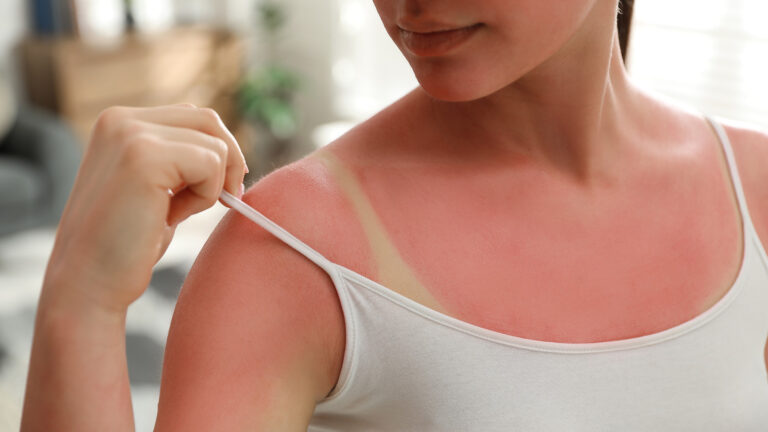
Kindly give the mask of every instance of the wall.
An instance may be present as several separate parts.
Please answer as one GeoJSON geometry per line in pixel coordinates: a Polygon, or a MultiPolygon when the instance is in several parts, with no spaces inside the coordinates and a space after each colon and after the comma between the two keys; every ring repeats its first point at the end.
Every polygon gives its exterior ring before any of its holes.
{"type": "Polygon", "coordinates": [[[332,102],[334,98],[331,73],[333,28],[335,28],[338,15],[336,7],[336,0],[282,0],[290,15],[279,51],[283,64],[293,68],[303,77],[303,89],[297,100],[302,122],[297,141],[299,154],[304,153],[312,148],[311,134],[316,126],[337,119],[338,115],[333,111],[332,102]]]}
{"type": "Polygon", "coordinates": [[[26,2],[23,0],[0,0],[0,77],[9,74],[17,92],[19,87],[17,84],[18,79],[14,74],[16,63],[14,57],[14,50],[21,38],[27,30],[26,2]]]}
{"type": "Polygon", "coordinates": [[[643,0],[635,3],[634,21],[629,51],[629,69],[638,84],[689,105],[693,109],[709,114],[737,120],[768,128],[768,55],[768,28],[765,24],[765,17],[768,12],[768,3],[764,0],[713,0],[705,2],[697,0],[643,0]]]}

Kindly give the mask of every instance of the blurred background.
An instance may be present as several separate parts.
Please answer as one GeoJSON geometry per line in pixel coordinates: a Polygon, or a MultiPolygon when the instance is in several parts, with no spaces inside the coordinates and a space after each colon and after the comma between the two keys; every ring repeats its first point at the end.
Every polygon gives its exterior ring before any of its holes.
{"type": "MultiPolygon", "coordinates": [[[[215,108],[237,138],[251,169],[245,185],[329,142],[417,85],[407,64],[385,32],[370,0],[0,0],[0,430],[18,430],[36,302],[59,217],[70,191],[95,118],[102,109],[112,105],[146,106],[186,102],[215,108]]],[[[625,1],[620,19],[631,23],[631,31],[623,35],[628,68],[638,84],[709,114],[742,120],[768,129],[768,26],[763,22],[768,10],[765,0],[643,0],[625,1]]],[[[220,205],[194,216],[180,226],[167,253],[156,267],[149,290],[129,311],[127,340],[129,365],[138,431],[153,430],[163,347],[176,295],[192,262],[226,208],[220,205]]]]}

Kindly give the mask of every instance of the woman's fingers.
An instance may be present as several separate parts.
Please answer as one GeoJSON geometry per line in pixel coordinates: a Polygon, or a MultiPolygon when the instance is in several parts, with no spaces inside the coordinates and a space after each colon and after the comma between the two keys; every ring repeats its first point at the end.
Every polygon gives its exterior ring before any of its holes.
{"type": "Polygon", "coordinates": [[[180,142],[162,139],[154,144],[163,148],[153,154],[152,161],[145,166],[159,170],[158,175],[163,175],[165,184],[178,185],[183,183],[186,187],[171,198],[170,205],[166,219],[167,224],[171,226],[175,225],[192,215],[205,210],[214,205],[218,199],[224,181],[226,166],[219,152],[209,147],[198,145],[191,145],[187,142],[180,142]]]}
{"type": "Polygon", "coordinates": [[[55,247],[49,260],[50,278],[75,280],[92,285],[87,292],[79,289],[80,283],[75,283],[72,288],[61,288],[61,296],[79,299],[83,304],[95,302],[105,310],[122,310],[142,294],[146,288],[152,269],[172,238],[174,226],[191,215],[215,205],[224,187],[235,193],[239,192],[245,166],[239,147],[215,113],[189,106],[173,106],[156,108],[112,107],[101,112],[95,125],[68,202],[60,220],[55,247]],[[119,285],[110,284],[111,280],[119,280],[119,285]],[[87,263],[87,271],[75,270],[83,267],[87,263]]]}
{"type": "MultiPolygon", "coordinates": [[[[217,153],[223,161],[227,161],[223,174],[224,178],[222,183],[229,192],[237,196],[243,180],[242,173],[238,170],[238,166],[234,165],[230,154],[229,145],[224,141],[218,137],[201,132],[193,129],[176,127],[153,123],[142,122],[144,128],[149,132],[168,141],[202,146],[211,150],[217,153]]],[[[179,185],[173,188],[174,193],[180,189],[179,185]]]]}
{"type": "Polygon", "coordinates": [[[225,187],[232,194],[237,195],[244,176],[248,172],[244,157],[241,150],[234,137],[224,124],[216,112],[209,108],[197,108],[193,106],[177,105],[175,106],[165,106],[150,108],[134,109],[134,118],[147,122],[179,128],[193,129],[203,133],[217,137],[227,144],[229,151],[226,159],[228,171],[225,187]]]}

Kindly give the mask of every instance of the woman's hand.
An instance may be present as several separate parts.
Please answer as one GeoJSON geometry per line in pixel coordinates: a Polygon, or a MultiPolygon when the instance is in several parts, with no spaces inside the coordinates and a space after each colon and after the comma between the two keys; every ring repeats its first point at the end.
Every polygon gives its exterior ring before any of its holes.
{"type": "Polygon", "coordinates": [[[153,267],[165,251],[172,238],[176,225],[191,215],[204,210],[215,204],[223,188],[237,196],[241,196],[243,178],[247,170],[244,158],[234,138],[213,110],[186,105],[176,105],[151,108],[112,107],[102,112],[95,126],[67,205],[64,210],[46,272],[41,307],[46,303],[84,305],[121,313],[142,294],[148,285],[153,267]]]}
{"type": "Polygon", "coordinates": [[[46,271],[37,312],[21,431],[134,431],[125,343],[125,320],[128,307],[148,286],[153,267],[165,251],[179,222],[215,204],[223,188],[240,196],[243,177],[247,169],[236,141],[213,110],[184,105],[149,108],[110,107],[99,116],[68,202],[63,213],[46,271]]]}

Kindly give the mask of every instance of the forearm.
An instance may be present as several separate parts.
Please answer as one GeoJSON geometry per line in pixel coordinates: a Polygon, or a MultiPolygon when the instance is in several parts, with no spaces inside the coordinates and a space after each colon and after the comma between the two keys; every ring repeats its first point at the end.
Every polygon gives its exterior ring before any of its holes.
{"type": "Polygon", "coordinates": [[[44,431],[133,431],[134,427],[125,349],[125,314],[103,311],[89,307],[79,307],[73,299],[62,301],[51,293],[66,291],[50,284],[45,287],[38,307],[22,423],[21,432],[44,431]]]}

